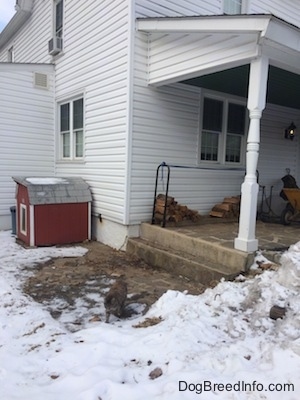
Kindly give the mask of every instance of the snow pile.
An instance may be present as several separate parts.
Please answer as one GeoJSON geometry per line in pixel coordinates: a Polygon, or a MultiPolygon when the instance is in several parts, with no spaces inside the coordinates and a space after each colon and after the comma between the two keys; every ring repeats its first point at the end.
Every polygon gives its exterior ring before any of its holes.
{"type": "Polygon", "coordinates": [[[25,277],[22,267],[54,256],[58,250],[61,256],[83,254],[80,248],[53,248],[24,250],[15,243],[8,233],[0,232],[1,249],[0,304],[0,400],[100,400],[204,399],[247,400],[264,399],[297,400],[300,395],[300,313],[299,286],[300,242],[282,256],[282,267],[277,271],[267,271],[250,279],[241,278],[235,282],[222,282],[213,289],[207,289],[200,297],[174,291],[168,291],[155,303],[144,317],[120,321],[115,318],[111,324],[95,322],[76,332],[71,332],[62,324],[52,318],[47,309],[22,294],[20,283],[25,277]],[[286,316],[282,319],[273,320],[269,318],[269,311],[274,304],[287,308],[286,316]],[[148,375],[157,368],[158,373],[151,379],[148,375]]]}
{"type": "Polygon", "coordinates": [[[300,290],[300,241],[290,247],[289,252],[283,254],[281,259],[282,267],[279,271],[278,276],[278,282],[287,287],[292,289],[294,288],[300,290]]]}

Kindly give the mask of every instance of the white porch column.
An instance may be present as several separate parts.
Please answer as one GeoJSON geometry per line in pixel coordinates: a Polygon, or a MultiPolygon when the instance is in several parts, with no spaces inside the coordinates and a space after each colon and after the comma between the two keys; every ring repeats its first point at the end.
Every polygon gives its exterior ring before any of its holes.
{"type": "Polygon", "coordinates": [[[259,153],[260,133],[260,121],[264,107],[265,109],[269,62],[266,57],[262,57],[251,62],[250,70],[248,94],[248,101],[247,106],[249,110],[250,123],[249,128],[247,142],[246,165],[246,174],[244,182],[241,189],[241,206],[239,224],[239,231],[238,236],[235,240],[234,245],[235,248],[246,252],[252,252],[258,250],[258,241],[255,236],[257,205],[257,200],[259,187],[256,174],[259,153]]]}

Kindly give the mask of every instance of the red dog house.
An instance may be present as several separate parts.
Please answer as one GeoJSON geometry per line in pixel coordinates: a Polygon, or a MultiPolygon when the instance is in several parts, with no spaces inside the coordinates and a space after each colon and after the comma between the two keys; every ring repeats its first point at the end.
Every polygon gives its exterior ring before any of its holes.
{"type": "Polygon", "coordinates": [[[81,178],[50,178],[42,177],[38,178],[22,177],[15,177],[12,179],[17,183],[16,198],[17,202],[16,213],[16,236],[27,245],[32,246],[43,246],[81,242],[91,238],[91,204],[92,198],[90,190],[86,182],[81,178]]]}

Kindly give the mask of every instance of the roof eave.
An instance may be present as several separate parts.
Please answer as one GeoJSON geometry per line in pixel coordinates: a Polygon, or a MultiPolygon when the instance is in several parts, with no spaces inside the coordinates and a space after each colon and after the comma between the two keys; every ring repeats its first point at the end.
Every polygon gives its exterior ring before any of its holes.
{"type": "Polygon", "coordinates": [[[206,33],[210,34],[217,33],[227,33],[240,34],[257,33],[259,36],[258,44],[263,44],[264,41],[268,41],[297,52],[300,50],[299,40],[300,28],[270,14],[262,14],[254,15],[250,15],[226,15],[183,17],[140,18],[136,20],[136,30],[150,33],[161,33],[165,34],[172,33],[206,33]]]}
{"type": "Polygon", "coordinates": [[[18,5],[16,5],[16,12],[12,18],[0,34],[0,50],[5,46],[31,16],[33,4],[33,0],[21,0],[23,1],[18,1],[18,5]]]}

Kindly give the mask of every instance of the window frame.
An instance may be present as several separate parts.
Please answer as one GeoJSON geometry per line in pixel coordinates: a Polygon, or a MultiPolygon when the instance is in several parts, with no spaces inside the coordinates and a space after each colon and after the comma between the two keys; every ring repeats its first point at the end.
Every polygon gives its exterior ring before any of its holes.
{"type": "Polygon", "coordinates": [[[20,233],[24,235],[25,237],[27,234],[27,207],[25,204],[21,203],[20,203],[20,216],[19,225],[20,233]]]}
{"type": "Polygon", "coordinates": [[[85,99],[83,94],[82,94],[57,102],[57,121],[58,143],[58,157],[60,161],[84,161],[85,153],[85,99]],[[82,127],[74,127],[74,103],[79,100],[82,100],[82,127]],[[68,105],[68,130],[62,130],[62,111],[62,106],[66,106],[64,105],[68,105]],[[64,137],[69,133],[69,155],[67,156],[64,155],[64,137]],[[78,133],[82,133],[82,137],[81,144],[82,142],[81,151],[82,155],[78,156],[77,151],[78,142],[76,141],[76,137],[78,133]]]}
{"type": "Polygon", "coordinates": [[[64,29],[64,0],[53,0],[53,37],[63,39],[64,29]],[[61,21],[61,25],[58,29],[57,24],[57,8],[59,4],[63,4],[61,6],[61,14],[62,12],[61,21]]]}
{"type": "Polygon", "coordinates": [[[249,119],[248,111],[246,105],[246,100],[233,96],[228,96],[209,91],[203,91],[201,96],[199,132],[198,139],[198,165],[229,167],[231,168],[236,167],[244,167],[246,162],[246,148],[249,119]],[[205,98],[223,102],[221,133],[214,132],[219,135],[218,136],[217,160],[207,160],[201,159],[202,153],[202,145],[203,131],[210,131],[207,129],[203,129],[204,104],[205,98]],[[240,135],[236,133],[228,132],[228,116],[229,104],[240,105],[245,107],[245,111],[244,134],[240,135]],[[240,152],[240,162],[226,161],[227,141],[227,137],[230,136],[237,136],[241,137],[240,152]]]}

